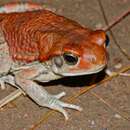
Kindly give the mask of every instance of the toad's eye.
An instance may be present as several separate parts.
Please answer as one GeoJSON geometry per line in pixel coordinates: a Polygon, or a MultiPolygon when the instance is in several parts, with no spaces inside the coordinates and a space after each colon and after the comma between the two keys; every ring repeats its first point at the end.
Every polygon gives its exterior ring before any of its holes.
{"type": "Polygon", "coordinates": [[[110,41],[108,35],[106,35],[105,47],[106,46],[108,46],[110,41]]]}
{"type": "Polygon", "coordinates": [[[63,57],[65,61],[68,65],[76,65],[78,61],[79,57],[71,53],[67,52],[63,54],[63,57]]]}

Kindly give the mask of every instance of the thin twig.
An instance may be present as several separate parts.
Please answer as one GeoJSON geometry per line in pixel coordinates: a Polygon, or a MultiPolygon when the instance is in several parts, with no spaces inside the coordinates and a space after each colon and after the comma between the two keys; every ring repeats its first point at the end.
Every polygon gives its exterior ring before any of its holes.
{"type": "Polygon", "coordinates": [[[23,93],[22,90],[18,89],[16,90],[4,98],[0,100],[0,108],[12,101],[18,97],[23,93]]]}
{"type": "Polygon", "coordinates": [[[121,73],[118,75],[130,77],[130,73],[121,73]]]}
{"type": "Polygon", "coordinates": [[[108,31],[118,23],[122,21],[120,20],[122,20],[130,14],[130,10],[128,10],[126,11],[120,15],[120,16],[115,19],[110,23],[107,22],[108,26],[104,27],[103,30],[107,32],[108,31]]]}
{"type": "Polygon", "coordinates": [[[116,22],[112,21],[109,25],[109,23],[106,16],[105,11],[102,4],[101,0],[98,0],[99,6],[100,6],[103,17],[107,26],[108,27],[104,27],[103,30],[105,31],[109,31],[111,36],[112,36],[113,40],[116,45],[120,50],[123,55],[129,60],[130,60],[130,56],[127,54],[125,50],[121,48],[121,47],[118,43],[112,31],[111,30],[112,27],[118,23],[124,18],[129,15],[130,11],[129,10],[125,12],[119,17],[114,21],[116,22]]]}

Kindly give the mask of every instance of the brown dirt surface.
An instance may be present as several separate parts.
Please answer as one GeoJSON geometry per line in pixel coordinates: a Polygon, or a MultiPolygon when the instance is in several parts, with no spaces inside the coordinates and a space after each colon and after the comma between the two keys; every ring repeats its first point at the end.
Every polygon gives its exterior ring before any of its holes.
{"type": "MultiPolygon", "coordinates": [[[[48,85],[49,86],[45,88],[50,92],[55,94],[65,90],[68,94],[62,99],[77,104],[83,107],[83,112],[79,112],[71,110],[67,110],[70,117],[68,121],[66,122],[61,114],[48,109],[40,107],[27,97],[21,96],[15,100],[4,107],[0,109],[0,130],[130,130],[130,81],[130,77],[117,76],[102,83],[99,83],[105,78],[101,78],[103,74],[102,73],[97,75],[95,79],[97,79],[95,83],[99,84],[91,86],[88,83],[89,80],[95,78],[85,76],[76,78],[69,78],[61,80],[48,85]],[[69,98],[72,97],[72,100],[69,98]]],[[[99,1],[101,2],[105,12],[108,23],[114,20],[116,16],[118,16],[130,8],[130,0],[36,0],[33,1],[36,2],[43,3],[47,7],[51,8],[59,14],[67,17],[77,21],[84,26],[89,27],[94,29],[106,26],[102,10],[100,6],[99,1]]],[[[113,37],[110,32],[107,32],[110,38],[110,44],[108,48],[109,55],[109,59],[108,68],[115,71],[119,71],[121,68],[125,68],[130,65],[130,16],[129,16],[114,27],[112,29],[113,37]],[[122,65],[120,69],[117,68],[116,65],[120,65],[118,64],[122,65]],[[123,53],[125,50],[125,54],[123,53]]],[[[0,100],[14,90],[12,87],[8,86],[6,91],[0,90],[0,100]]],[[[0,0],[0,4],[11,2],[11,0],[0,0]]]]}

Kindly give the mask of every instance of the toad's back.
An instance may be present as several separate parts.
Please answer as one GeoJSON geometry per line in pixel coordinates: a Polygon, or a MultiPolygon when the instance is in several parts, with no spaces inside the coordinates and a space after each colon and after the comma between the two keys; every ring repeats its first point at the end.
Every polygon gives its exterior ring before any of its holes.
{"type": "Polygon", "coordinates": [[[51,49],[54,53],[57,48],[63,48],[60,46],[70,41],[77,42],[82,39],[86,38],[90,31],[89,29],[85,29],[78,24],[78,23],[61,16],[59,16],[47,10],[37,10],[39,11],[23,12],[19,13],[1,14],[1,18],[3,18],[2,22],[1,23],[5,38],[9,46],[10,53],[12,57],[14,60],[31,61],[42,59],[40,60],[45,60],[49,57],[50,49],[51,49]]]}

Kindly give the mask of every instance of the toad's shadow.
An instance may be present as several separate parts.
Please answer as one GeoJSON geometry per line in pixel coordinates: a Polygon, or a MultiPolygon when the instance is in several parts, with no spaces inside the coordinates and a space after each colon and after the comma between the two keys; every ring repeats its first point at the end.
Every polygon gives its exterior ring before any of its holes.
{"type": "Polygon", "coordinates": [[[105,73],[104,70],[102,71],[101,72],[97,74],[87,75],[81,76],[67,77],[52,81],[45,83],[38,83],[41,85],[45,87],[47,87],[57,85],[62,85],[68,87],[82,87],[94,84],[94,83],[98,83],[100,81],[105,77],[105,73]]]}

